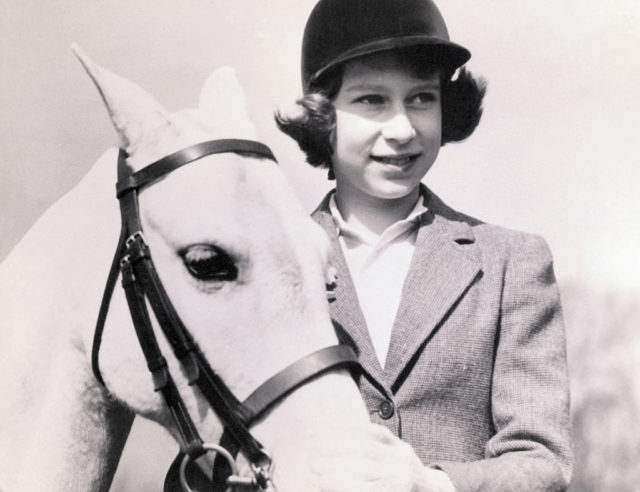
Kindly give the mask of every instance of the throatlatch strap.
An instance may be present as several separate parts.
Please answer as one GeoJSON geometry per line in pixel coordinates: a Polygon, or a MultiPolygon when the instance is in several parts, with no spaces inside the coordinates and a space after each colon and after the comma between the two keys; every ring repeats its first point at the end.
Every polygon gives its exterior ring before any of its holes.
{"type": "MultiPolygon", "coordinates": [[[[122,209],[122,203],[120,203],[121,207],[121,227],[120,234],[108,276],[100,306],[92,347],[92,370],[97,380],[102,386],[106,388],[99,366],[99,353],[106,320],[111,300],[120,271],[120,260],[125,256],[125,244],[129,234],[125,215],[122,209]]],[[[118,154],[117,171],[118,181],[124,178],[131,173],[126,161],[127,154],[121,147],[118,154]]]]}
{"type": "Polygon", "coordinates": [[[105,286],[102,298],[93,338],[91,364],[93,373],[99,383],[104,387],[106,386],[101,374],[99,366],[99,353],[102,340],[102,336],[112,296],[120,270],[119,265],[120,259],[124,250],[124,245],[126,237],[126,232],[124,228],[121,228],[120,235],[105,286]]]}

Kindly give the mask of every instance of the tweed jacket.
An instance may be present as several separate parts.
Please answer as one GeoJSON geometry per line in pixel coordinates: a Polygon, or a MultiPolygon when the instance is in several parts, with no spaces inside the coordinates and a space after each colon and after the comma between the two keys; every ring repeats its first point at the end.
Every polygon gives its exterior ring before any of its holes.
{"type": "Polygon", "coordinates": [[[337,228],[328,209],[329,194],[312,215],[329,236],[333,246],[331,263],[339,275],[330,308],[340,340],[353,346],[366,373],[356,379],[372,420],[387,427],[412,446],[425,465],[445,470],[458,491],[558,491],[567,489],[572,465],[569,430],[569,396],[564,331],[559,295],[547,244],[539,237],[490,225],[452,210],[426,187],[422,189],[428,211],[421,216],[413,257],[403,288],[384,369],[378,361],[338,239],[337,228]]]}

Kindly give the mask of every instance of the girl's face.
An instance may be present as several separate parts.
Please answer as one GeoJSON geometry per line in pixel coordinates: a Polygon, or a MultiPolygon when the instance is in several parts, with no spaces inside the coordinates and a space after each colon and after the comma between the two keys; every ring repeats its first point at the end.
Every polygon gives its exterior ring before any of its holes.
{"type": "Polygon", "coordinates": [[[441,135],[440,73],[436,70],[422,77],[413,74],[399,58],[391,52],[377,54],[347,62],[343,71],[342,85],[333,102],[336,113],[336,126],[333,144],[333,167],[337,182],[338,192],[355,199],[397,199],[407,197],[416,193],[420,182],[434,162],[440,149],[441,135]]]}

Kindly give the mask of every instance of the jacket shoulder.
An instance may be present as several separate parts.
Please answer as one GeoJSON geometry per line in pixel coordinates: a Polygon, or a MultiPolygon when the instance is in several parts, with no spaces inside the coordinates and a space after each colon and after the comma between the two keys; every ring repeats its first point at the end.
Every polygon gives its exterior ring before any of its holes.
{"type": "Polygon", "coordinates": [[[550,258],[549,248],[544,238],[537,234],[517,230],[486,222],[470,215],[458,211],[447,205],[434,193],[428,190],[428,205],[436,221],[443,221],[455,224],[464,225],[469,228],[476,244],[481,249],[489,249],[495,253],[501,251],[518,256],[529,256],[550,258]]]}

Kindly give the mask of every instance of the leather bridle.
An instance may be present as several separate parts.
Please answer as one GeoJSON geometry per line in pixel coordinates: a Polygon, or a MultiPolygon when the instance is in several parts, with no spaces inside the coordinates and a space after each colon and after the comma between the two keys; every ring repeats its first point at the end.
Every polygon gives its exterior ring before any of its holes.
{"type": "Polygon", "coordinates": [[[118,163],[118,181],[116,188],[121,214],[121,233],[106,284],[95,330],[92,351],[92,369],[98,381],[106,387],[100,372],[98,357],[108,309],[116,281],[120,273],[133,324],[149,370],[151,374],[155,390],[161,393],[179,432],[181,452],[185,455],[182,471],[188,459],[194,459],[213,449],[218,453],[214,469],[214,490],[222,490],[239,483],[254,490],[275,490],[270,473],[272,463],[269,454],[250,432],[249,426],[283,397],[321,373],[340,367],[358,367],[355,352],[345,344],[327,347],[302,358],[268,380],[251,394],[244,402],[240,402],[212,368],[175,310],[157,274],[143,233],[138,206],[138,192],[141,187],[152,184],[175,169],[208,155],[231,152],[250,155],[277,161],[270,149],[260,142],[237,139],[219,139],[196,144],[165,157],[134,173],[126,163],[127,153],[120,148],[118,163]],[[231,452],[227,454],[234,458],[239,451],[246,458],[253,472],[253,477],[230,476],[235,468],[221,457],[225,452],[218,452],[219,446],[204,443],[173,380],[156,338],[147,306],[147,300],[160,327],[182,367],[190,385],[196,385],[222,423],[224,430],[220,445],[231,452]]]}

